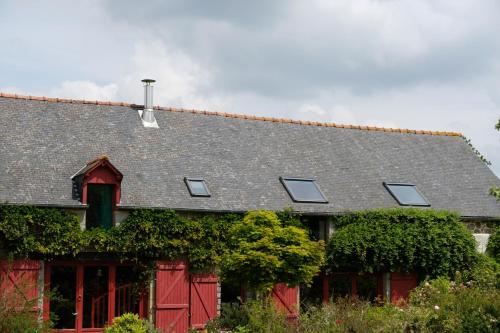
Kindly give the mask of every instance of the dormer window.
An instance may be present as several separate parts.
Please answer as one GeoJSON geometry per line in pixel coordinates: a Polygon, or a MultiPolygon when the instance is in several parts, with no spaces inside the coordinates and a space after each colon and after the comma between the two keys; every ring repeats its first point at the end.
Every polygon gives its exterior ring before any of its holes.
{"type": "Polygon", "coordinates": [[[110,162],[107,156],[101,156],[91,161],[72,177],[73,183],[73,198],[79,200],[88,206],[85,216],[85,223],[86,229],[90,229],[100,227],[107,229],[113,227],[113,212],[116,206],[120,202],[121,190],[121,181],[123,176],[110,162]]]}

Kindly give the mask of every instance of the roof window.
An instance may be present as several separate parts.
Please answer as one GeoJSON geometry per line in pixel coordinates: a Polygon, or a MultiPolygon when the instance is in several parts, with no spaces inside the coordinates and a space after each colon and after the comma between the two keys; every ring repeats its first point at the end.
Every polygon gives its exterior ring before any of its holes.
{"type": "Polygon", "coordinates": [[[318,203],[329,203],[325,197],[314,180],[310,179],[292,178],[288,178],[280,177],[280,180],[289,194],[293,201],[297,202],[318,203]]]}
{"type": "Polygon", "coordinates": [[[411,184],[399,183],[384,183],[383,184],[400,205],[405,206],[431,206],[427,200],[415,185],[411,184]]]}
{"type": "Polygon", "coordinates": [[[187,186],[191,196],[196,197],[209,197],[211,196],[207,186],[204,179],[200,178],[189,178],[185,177],[184,180],[187,186]]]}

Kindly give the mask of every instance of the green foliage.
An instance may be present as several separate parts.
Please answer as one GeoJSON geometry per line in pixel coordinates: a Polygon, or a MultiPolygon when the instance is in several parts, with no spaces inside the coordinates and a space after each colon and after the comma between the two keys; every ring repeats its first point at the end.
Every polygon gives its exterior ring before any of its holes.
{"type": "Polygon", "coordinates": [[[498,227],[494,228],[489,238],[486,251],[488,255],[495,259],[496,261],[500,263],[500,227],[496,226],[498,227]]]}
{"type": "Polygon", "coordinates": [[[25,206],[0,206],[0,246],[14,256],[19,257],[26,257],[31,254],[41,254],[47,257],[55,256],[74,255],[79,251],[82,244],[82,233],[80,229],[78,217],[73,214],[54,209],[25,206]]]}
{"type": "Polygon", "coordinates": [[[419,308],[422,315],[418,318],[419,326],[431,332],[498,332],[500,329],[499,321],[500,311],[500,293],[498,289],[494,288],[492,289],[459,283],[444,278],[441,278],[425,283],[412,292],[410,305],[414,308],[419,308]]]}
{"type": "Polygon", "coordinates": [[[126,313],[118,317],[115,317],[111,326],[105,328],[104,333],[156,333],[157,331],[150,323],[144,320],[140,319],[138,315],[130,313],[126,313]]]}
{"type": "Polygon", "coordinates": [[[301,228],[305,228],[300,218],[302,216],[301,215],[294,212],[292,208],[287,208],[282,211],[276,213],[283,227],[289,226],[293,226],[301,228]]]}
{"type": "Polygon", "coordinates": [[[241,281],[249,287],[263,292],[268,291],[278,282],[283,282],[291,286],[302,284],[310,284],[312,279],[319,271],[324,260],[324,245],[322,241],[316,242],[310,240],[305,230],[292,226],[283,226],[275,213],[267,211],[254,211],[246,214],[242,221],[235,223],[229,231],[229,250],[223,258],[221,265],[222,278],[228,281],[241,281]]]}
{"type": "Polygon", "coordinates": [[[113,254],[121,260],[133,262],[144,268],[144,275],[148,275],[153,267],[154,261],[160,259],[175,259],[184,258],[189,260],[191,269],[196,270],[213,269],[219,262],[226,248],[228,230],[235,221],[240,219],[240,215],[230,214],[215,216],[208,215],[195,219],[181,217],[171,210],[153,210],[141,209],[133,211],[120,225],[107,230],[99,228],[81,231],[78,217],[71,213],[54,208],[43,208],[27,206],[18,206],[2,205],[0,209],[0,247],[13,257],[27,257],[33,255],[45,258],[62,257],[74,257],[84,251],[113,254]]]}
{"type": "Polygon", "coordinates": [[[285,313],[277,310],[274,305],[272,299],[268,297],[261,300],[250,300],[241,305],[235,304],[223,304],[222,315],[217,317],[207,324],[206,328],[208,333],[218,333],[222,331],[229,331],[235,333],[287,333],[293,331],[293,326],[287,323],[285,313]]]}
{"type": "Polygon", "coordinates": [[[222,330],[226,330],[233,331],[237,330],[241,327],[248,325],[249,320],[245,305],[237,303],[222,303],[221,310],[221,315],[213,319],[207,323],[206,328],[209,333],[218,333],[222,330]]]}
{"type": "Polygon", "coordinates": [[[342,216],[335,217],[334,222],[336,231],[331,238],[328,247],[328,264],[334,270],[344,270],[366,272],[377,272],[400,271],[404,272],[415,271],[432,277],[447,276],[453,277],[457,271],[461,271],[472,267],[477,257],[475,247],[475,242],[471,234],[460,221],[458,215],[450,212],[418,209],[382,209],[358,212],[342,216]]]}
{"type": "Polygon", "coordinates": [[[500,265],[498,262],[484,254],[478,254],[478,258],[476,264],[471,268],[462,272],[458,272],[455,277],[456,282],[471,286],[471,285],[485,290],[489,290],[500,289],[500,265]]]}

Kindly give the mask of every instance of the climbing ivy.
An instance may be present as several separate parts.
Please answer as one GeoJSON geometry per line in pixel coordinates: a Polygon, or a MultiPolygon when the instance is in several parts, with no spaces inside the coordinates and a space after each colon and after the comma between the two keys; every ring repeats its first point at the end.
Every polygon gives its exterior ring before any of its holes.
{"type": "Polygon", "coordinates": [[[121,260],[142,263],[160,259],[175,259],[184,258],[189,260],[191,268],[200,270],[214,267],[218,263],[225,248],[227,231],[233,222],[241,218],[238,214],[210,215],[190,219],[183,217],[170,210],[162,210],[140,209],[132,211],[129,216],[119,226],[106,230],[98,228],[84,231],[80,229],[79,219],[75,214],[54,208],[44,208],[28,206],[2,205],[0,209],[0,247],[12,257],[23,258],[30,256],[36,256],[48,259],[59,257],[74,257],[83,252],[94,252],[114,255],[121,260]]]}
{"type": "Polygon", "coordinates": [[[38,254],[47,257],[75,255],[79,252],[83,244],[82,233],[80,229],[79,220],[76,215],[52,208],[41,208],[25,206],[0,206],[0,248],[6,251],[9,255],[17,257],[26,257],[31,254],[38,254]]]}
{"type": "Polygon", "coordinates": [[[382,209],[358,212],[333,218],[336,230],[329,242],[327,258],[330,268],[335,271],[343,270],[364,272],[415,271],[431,277],[442,276],[454,276],[456,272],[471,267],[476,259],[475,241],[471,234],[460,221],[458,215],[454,213],[425,209],[382,209]]]}

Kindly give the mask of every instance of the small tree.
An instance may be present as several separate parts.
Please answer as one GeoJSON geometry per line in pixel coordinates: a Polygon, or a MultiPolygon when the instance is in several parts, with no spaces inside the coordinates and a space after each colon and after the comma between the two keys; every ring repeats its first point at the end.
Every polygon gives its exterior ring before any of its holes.
{"type": "Polygon", "coordinates": [[[229,249],[223,258],[221,268],[222,276],[226,281],[239,282],[250,288],[260,292],[270,291],[276,283],[282,282],[290,286],[296,286],[302,284],[308,285],[319,271],[324,261],[324,245],[323,241],[316,242],[309,239],[306,230],[293,226],[283,226],[275,213],[268,211],[254,211],[246,214],[242,221],[235,223],[230,230],[229,249]]]}

